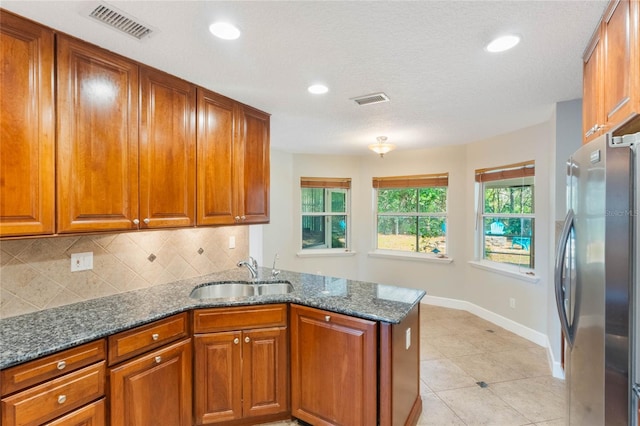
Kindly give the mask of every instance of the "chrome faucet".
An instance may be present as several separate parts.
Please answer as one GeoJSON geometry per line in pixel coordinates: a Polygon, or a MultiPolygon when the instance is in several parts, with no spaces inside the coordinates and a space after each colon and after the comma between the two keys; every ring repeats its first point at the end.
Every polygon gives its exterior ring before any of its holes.
{"type": "Polygon", "coordinates": [[[271,272],[271,279],[275,279],[280,273],[280,270],[276,270],[276,262],[279,257],[280,256],[276,253],[274,257],[274,259],[271,272]]]}
{"type": "Polygon", "coordinates": [[[243,260],[238,262],[237,265],[239,267],[246,266],[249,270],[252,279],[256,279],[258,276],[258,266],[257,262],[253,257],[249,256],[248,260],[243,260]]]}

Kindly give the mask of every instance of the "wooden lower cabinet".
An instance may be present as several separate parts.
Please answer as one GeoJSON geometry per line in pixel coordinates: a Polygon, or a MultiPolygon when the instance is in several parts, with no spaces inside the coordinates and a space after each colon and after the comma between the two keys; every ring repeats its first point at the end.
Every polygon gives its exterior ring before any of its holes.
{"type": "Polygon", "coordinates": [[[95,402],[87,405],[53,421],[45,424],[44,426],[106,426],[105,417],[105,399],[103,398],[95,402]]]}
{"type": "Polygon", "coordinates": [[[192,400],[191,339],[186,339],[147,353],[110,369],[110,426],[190,426],[192,422],[192,400]]]}
{"type": "Polygon", "coordinates": [[[290,311],[291,343],[291,382],[292,416],[317,426],[326,425],[365,426],[377,424],[377,397],[378,393],[377,376],[377,323],[362,319],[297,305],[291,305],[290,311]]]}
{"type": "Polygon", "coordinates": [[[236,424],[254,424],[281,419],[289,418],[289,366],[287,316],[287,306],[283,304],[261,306],[201,309],[194,312],[193,321],[195,362],[194,369],[194,403],[195,423],[200,425],[221,422],[236,424]]]}

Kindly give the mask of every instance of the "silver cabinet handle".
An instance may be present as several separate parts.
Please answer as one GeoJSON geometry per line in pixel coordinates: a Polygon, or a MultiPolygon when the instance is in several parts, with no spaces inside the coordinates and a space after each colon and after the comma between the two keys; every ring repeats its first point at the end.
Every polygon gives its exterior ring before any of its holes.
{"type": "Polygon", "coordinates": [[[331,317],[328,315],[325,316],[325,321],[328,322],[331,320],[331,317]]]}
{"type": "Polygon", "coordinates": [[[233,343],[235,344],[239,344],[239,338],[234,338],[233,343]]]}
{"type": "Polygon", "coordinates": [[[159,338],[159,334],[155,333],[153,334],[151,335],[153,336],[151,336],[154,341],[157,341],[159,338]]]}
{"type": "Polygon", "coordinates": [[[57,362],[57,368],[58,370],[62,370],[66,368],[66,362],[64,360],[57,362]]]}
{"type": "Polygon", "coordinates": [[[242,215],[241,218],[241,220],[244,220],[242,221],[246,220],[246,216],[242,215]]]}
{"type": "Polygon", "coordinates": [[[150,223],[150,219],[148,218],[146,218],[142,221],[146,224],[149,224],[150,223]]]}
{"type": "Polygon", "coordinates": [[[244,343],[248,343],[252,340],[248,337],[249,336],[245,337],[244,341],[246,342],[244,343]]]}
{"type": "Polygon", "coordinates": [[[240,220],[240,216],[236,216],[234,217],[235,221],[239,221],[240,220]]]}
{"type": "Polygon", "coordinates": [[[135,218],[137,219],[133,219],[133,221],[132,221],[134,225],[139,225],[140,222],[139,219],[135,218]]]}
{"type": "Polygon", "coordinates": [[[161,362],[162,360],[161,356],[156,356],[155,359],[156,364],[162,363],[161,362]]]}
{"type": "Polygon", "coordinates": [[[60,405],[61,404],[65,403],[67,398],[66,395],[63,394],[58,396],[57,401],[60,405]]]}

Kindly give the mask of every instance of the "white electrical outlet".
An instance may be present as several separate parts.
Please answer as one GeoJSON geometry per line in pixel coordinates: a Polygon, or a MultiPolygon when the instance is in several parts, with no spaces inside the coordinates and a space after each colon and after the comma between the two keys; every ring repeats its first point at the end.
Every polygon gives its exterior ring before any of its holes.
{"type": "Polygon", "coordinates": [[[516,307],[516,302],[515,298],[510,298],[509,300],[509,304],[510,308],[515,309],[516,307]]]}
{"type": "Polygon", "coordinates": [[[411,328],[407,328],[405,335],[406,339],[405,345],[407,351],[410,347],[411,345],[411,328]]]}
{"type": "Polygon", "coordinates": [[[93,252],[85,252],[83,253],[75,253],[71,254],[71,272],[73,272],[93,269],[93,252]]]}
{"type": "Polygon", "coordinates": [[[235,236],[230,236],[229,239],[229,249],[235,249],[236,245],[235,236]]]}

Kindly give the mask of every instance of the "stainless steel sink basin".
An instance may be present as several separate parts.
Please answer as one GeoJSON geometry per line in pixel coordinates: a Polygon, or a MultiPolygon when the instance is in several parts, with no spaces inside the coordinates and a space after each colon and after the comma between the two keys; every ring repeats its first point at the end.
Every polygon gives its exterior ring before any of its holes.
{"type": "Polygon", "coordinates": [[[274,295],[290,293],[294,287],[287,281],[269,281],[247,282],[242,281],[238,282],[215,282],[202,285],[194,288],[189,296],[194,299],[209,299],[222,298],[243,297],[265,295],[274,295]]]}

